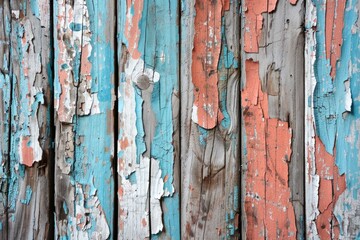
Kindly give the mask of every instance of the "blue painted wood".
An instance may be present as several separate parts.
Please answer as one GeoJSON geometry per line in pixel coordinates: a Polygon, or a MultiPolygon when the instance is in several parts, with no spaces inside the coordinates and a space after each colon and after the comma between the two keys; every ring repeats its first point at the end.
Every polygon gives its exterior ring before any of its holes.
{"type": "Polygon", "coordinates": [[[114,48],[115,30],[115,8],[112,1],[104,1],[76,0],[71,3],[67,1],[54,1],[55,53],[55,115],[57,131],[55,143],[56,147],[55,186],[56,237],[67,239],[112,239],[114,234],[114,175],[113,171],[114,149],[114,108],[115,94],[114,90],[115,52],[114,48]]]}

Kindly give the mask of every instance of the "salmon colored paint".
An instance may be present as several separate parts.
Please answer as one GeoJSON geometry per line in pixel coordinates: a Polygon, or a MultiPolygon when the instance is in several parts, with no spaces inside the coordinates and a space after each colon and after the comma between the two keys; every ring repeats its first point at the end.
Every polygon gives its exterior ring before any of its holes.
{"type": "Polygon", "coordinates": [[[263,25],[263,20],[262,13],[269,13],[275,10],[277,2],[277,0],[245,0],[245,7],[244,5],[245,13],[245,20],[244,43],[244,51],[250,53],[257,53],[259,49],[259,43],[261,36],[261,32],[263,25]]]}
{"type": "Polygon", "coordinates": [[[315,153],[316,163],[316,172],[320,179],[318,194],[318,206],[319,214],[316,220],[317,229],[320,239],[338,239],[339,235],[339,228],[338,223],[336,219],[333,214],[333,212],[336,202],[341,194],[346,189],[345,175],[339,176],[337,167],[335,164],[335,157],[328,153],[325,148],[318,136],[315,140],[316,149],[315,153]]]}
{"type": "Polygon", "coordinates": [[[325,32],[326,42],[325,40],[326,48],[326,55],[327,59],[330,59],[331,69],[331,77],[334,78],[336,73],[336,63],[339,58],[341,53],[342,37],[342,32],[344,24],[344,13],[346,1],[338,0],[327,0],[326,3],[326,17],[325,32]]]}
{"type": "Polygon", "coordinates": [[[128,50],[133,59],[139,59],[141,55],[138,49],[138,43],[140,38],[140,34],[139,23],[141,19],[142,15],[143,5],[143,0],[127,0],[127,8],[128,8],[125,26],[125,36],[128,42],[128,50]],[[131,7],[133,7],[134,16],[133,14],[131,17],[131,11],[132,13],[131,7]]]}
{"type": "Polygon", "coordinates": [[[87,82],[91,80],[91,69],[92,65],[89,59],[91,52],[91,48],[90,44],[88,44],[82,47],[81,58],[81,67],[80,71],[82,76],[85,76],[87,82]]]}
{"type": "Polygon", "coordinates": [[[57,32],[62,34],[58,35],[59,40],[57,41],[58,45],[59,53],[58,59],[57,66],[61,66],[58,69],[58,75],[59,81],[61,88],[61,93],[59,99],[55,99],[55,107],[57,110],[57,114],[60,122],[65,122],[72,123],[72,117],[73,111],[71,110],[75,108],[75,102],[69,102],[70,97],[71,93],[70,91],[72,87],[73,83],[73,76],[68,69],[62,69],[62,65],[68,65],[67,61],[69,57],[68,52],[65,41],[69,41],[69,38],[73,35],[69,28],[66,28],[66,32],[63,31],[64,27],[62,24],[73,21],[73,8],[67,9],[63,6],[62,11],[59,12],[57,16],[57,32]]]}
{"type": "Polygon", "coordinates": [[[29,146],[31,144],[29,144],[31,140],[30,137],[26,136],[22,138],[21,143],[21,148],[22,158],[21,158],[23,162],[21,163],[29,167],[31,167],[34,161],[34,153],[33,148],[29,146]]]}
{"type": "Polygon", "coordinates": [[[223,118],[219,108],[218,89],[218,77],[217,70],[221,46],[221,22],[223,5],[221,1],[207,1],[197,0],[195,4],[196,13],[195,22],[195,27],[194,44],[192,56],[192,81],[194,85],[194,100],[192,120],[197,123],[202,127],[206,129],[211,129],[215,127],[218,121],[223,118]]]}
{"type": "Polygon", "coordinates": [[[259,64],[248,59],[245,64],[246,72],[246,86],[242,93],[242,106],[246,133],[247,163],[245,207],[247,223],[247,228],[246,235],[248,239],[257,239],[261,238],[272,239],[296,239],[296,234],[295,213],[292,205],[290,202],[290,189],[288,183],[288,165],[291,155],[291,140],[292,134],[287,122],[283,122],[277,119],[270,119],[268,113],[268,105],[267,94],[262,92],[259,76],[259,64]]]}

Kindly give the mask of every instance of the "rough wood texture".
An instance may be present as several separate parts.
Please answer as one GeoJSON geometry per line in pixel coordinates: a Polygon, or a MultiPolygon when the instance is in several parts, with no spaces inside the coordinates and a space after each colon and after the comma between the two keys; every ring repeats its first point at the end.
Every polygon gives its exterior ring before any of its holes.
{"type": "Polygon", "coordinates": [[[304,6],[304,1],[280,1],[272,0],[264,1],[242,0],[242,13],[242,117],[243,121],[242,160],[243,171],[242,184],[242,195],[243,199],[242,212],[243,238],[267,238],[271,239],[280,238],[303,238],[304,200],[303,180],[304,156],[303,127],[304,123],[303,114],[304,105],[303,84],[303,52],[304,38],[303,34],[304,6]]]}
{"type": "Polygon", "coordinates": [[[204,239],[240,237],[239,229],[240,165],[240,127],[239,123],[240,103],[240,87],[238,63],[240,42],[239,5],[237,1],[228,1],[184,1],[181,12],[181,138],[181,163],[182,177],[181,214],[182,238],[187,239],[204,239]]]}
{"type": "Polygon", "coordinates": [[[91,0],[78,0],[70,1],[60,0],[54,2],[54,16],[55,74],[54,85],[56,134],[55,145],[56,154],[55,179],[55,204],[56,238],[87,239],[113,239],[114,203],[114,174],[113,170],[114,150],[114,132],[113,117],[115,96],[114,87],[114,72],[115,52],[114,48],[115,30],[115,6],[113,1],[91,0]]]}
{"type": "Polygon", "coordinates": [[[2,236],[12,239],[47,239],[51,233],[51,217],[49,200],[51,192],[49,184],[52,177],[50,170],[52,154],[51,121],[50,115],[52,102],[51,77],[51,60],[50,10],[50,5],[46,0],[31,1],[18,1],[1,1],[3,28],[0,54],[2,55],[0,84],[2,89],[2,119],[1,136],[8,140],[1,144],[2,156],[2,179],[7,179],[7,186],[4,180],[1,187],[7,192],[5,204],[7,211],[2,211],[1,226],[2,236]]]}
{"type": "Polygon", "coordinates": [[[119,77],[118,100],[119,122],[118,151],[118,189],[119,211],[118,221],[119,227],[118,239],[143,239],[147,238],[180,239],[179,192],[179,131],[178,127],[179,103],[179,83],[178,20],[178,1],[157,0],[151,1],[137,0],[133,1],[118,1],[118,35],[119,77]]]}
{"type": "Polygon", "coordinates": [[[360,157],[359,153],[360,145],[359,136],[360,124],[359,120],[360,114],[359,61],[359,43],[360,38],[358,11],[360,4],[356,1],[307,1],[306,44],[306,96],[307,100],[306,113],[306,195],[307,212],[306,223],[306,233],[308,238],[315,239],[357,239],[360,235],[360,223],[359,218],[360,206],[359,195],[360,157]]]}
{"type": "Polygon", "coordinates": [[[360,35],[359,0],[59,0],[0,0],[0,239],[273,239],[360,239],[360,234],[360,136],[360,35]]]}
{"type": "Polygon", "coordinates": [[[1,98],[0,105],[0,181],[0,239],[7,239],[7,230],[8,226],[7,215],[7,197],[8,187],[7,183],[8,177],[9,152],[10,146],[10,139],[9,135],[10,125],[10,118],[11,90],[10,67],[10,36],[11,30],[10,26],[11,22],[11,17],[9,1],[1,0],[0,3],[0,17],[1,21],[0,34],[0,97],[1,98]]]}

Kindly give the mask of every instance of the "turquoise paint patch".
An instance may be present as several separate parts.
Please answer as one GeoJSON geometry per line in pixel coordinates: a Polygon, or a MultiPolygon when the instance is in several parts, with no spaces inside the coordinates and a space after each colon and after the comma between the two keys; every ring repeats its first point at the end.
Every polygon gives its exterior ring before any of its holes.
{"type": "Polygon", "coordinates": [[[64,200],[63,205],[63,209],[65,214],[68,214],[68,208],[66,203],[64,200]]]}
{"type": "Polygon", "coordinates": [[[27,205],[29,205],[30,202],[32,197],[32,190],[30,186],[27,186],[26,189],[25,195],[26,194],[24,199],[21,200],[21,203],[27,205]]]}
{"type": "Polygon", "coordinates": [[[137,183],[136,173],[134,172],[130,174],[127,178],[133,186],[135,184],[137,183]]]}
{"type": "MultiPolygon", "coordinates": [[[[113,238],[113,225],[114,213],[113,209],[114,203],[114,179],[112,167],[113,155],[113,139],[112,130],[108,130],[108,112],[112,111],[113,102],[112,95],[115,87],[111,81],[114,71],[114,50],[111,45],[106,36],[108,15],[109,1],[104,2],[99,0],[86,0],[90,22],[92,52],[88,60],[92,63],[91,74],[92,79],[91,92],[98,94],[100,113],[93,115],[76,117],[76,139],[80,143],[76,145],[75,151],[74,168],[72,175],[73,182],[82,185],[85,198],[85,207],[90,209],[98,206],[92,205],[88,205],[88,199],[92,198],[96,195],[103,211],[111,234],[109,238],[113,238]]],[[[87,230],[90,235],[95,231],[97,219],[90,215],[91,228],[87,230]]],[[[81,190],[76,187],[76,192],[79,194],[81,190]]]]}
{"type": "Polygon", "coordinates": [[[174,166],[174,148],[172,144],[173,140],[173,123],[172,100],[173,92],[178,91],[178,61],[179,55],[177,50],[179,42],[178,17],[178,1],[157,0],[155,1],[145,1],[143,7],[142,17],[139,23],[140,33],[138,48],[147,68],[154,68],[160,75],[160,80],[154,84],[151,101],[151,107],[156,119],[156,125],[155,132],[150,148],[151,157],[159,161],[163,179],[168,178],[164,185],[164,191],[173,193],[171,196],[163,198],[163,202],[165,234],[173,239],[180,239],[179,198],[173,188],[174,174],[173,170],[174,166]]]}
{"type": "Polygon", "coordinates": [[[73,22],[69,24],[69,26],[71,30],[77,32],[75,31],[79,32],[77,31],[82,31],[87,29],[87,26],[83,26],[83,25],[79,23],[75,23],[73,22]]]}
{"type": "MultiPolygon", "coordinates": [[[[313,98],[318,97],[317,106],[314,110],[315,114],[316,127],[319,128],[318,134],[322,134],[321,139],[327,148],[327,151],[331,150],[332,140],[336,135],[336,165],[338,166],[340,175],[345,174],[346,180],[346,185],[345,198],[355,201],[359,201],[358,196],[360,189],[359,181],[360,175],[360,167],[358,163],[358,157],[359,151],[357,143],[359,142],[359,133],[355,128],[359,124],[360,114],[360,71],[359,73],[360,65],[359,61],[360,51],[358,47],[360,44],[360,33],[358,29],[355,25],[358,18],[357,1],[347,1],[344,16],[344,27],[342,33],[343,42],[341,48],[341,56],[337,63],[336,76],[333,82],[329,77],[324,75],[329,74],[329,62],[322,59],[324,54],[317,54],[317,59],[315,69],[319,72],[316,74],[317,86],[320,81],[313,98]],[[344,82],[350,80],[350,86],[352,101],[351,111],[347,112],[345,108],[346,95],[344,82]],[[334,118],[335,124],[333,123],[333,119],[329,122],[324,116],[330,112],[325,109],[325,105],[331,107],[332,118],[334,118]],[[327,129],[329,137],[325,136],[327,129]]],[[[324,1],[313,1],[316,3],[318,15],[317,34],[317,50],[325,45],[324,40],[325,16],[324,1]]],[[[343,222],[352,220],[346,219],[347,215],[346,212],[355,210],[347,203],[338,202],[337,204],[343,204],[342,208],[344,212],[336,215],[340,228],[340,235],[344,235],[343,222]]],[[[360,228],[351,235],[354,237],[360,235],[360,228]]],[[[341,236],[346,238],[347,236],[341,236]]]]}
{"type": "Polygon", "coordinates": [[[200,145],[205,147],[207,142],[208,134],[208,130],[203,128],[202,127],[198,125],[197,128],[198,126],[199,136],[199,141],[200,145]]]}
{"type": "Polygon", "coordinates": [[[38,3],[40,1],[36,0],[30,0],[30,5],[33,15],[37,17],[38,18],[40,18],[40,15],[38,3]]]}
{"type": "Polygon", "coordinates": [[[317,20],[316,43],[317,41],[316,50],[316,59],[314,65],[314,70],[316,81],[313,100],[314,106],[314,113],[316,129],[317,134],[323,142],[327,152],[333,155],[333,150],[335,142],[336,128],[336,119],[337,115],[335,106],[336,106],[333,81],[330,75],[331,68],[329,59],[326,59],[325,38],[325,15],[324,0],[313,0],[314,3],[317,9],[317,20]]]}

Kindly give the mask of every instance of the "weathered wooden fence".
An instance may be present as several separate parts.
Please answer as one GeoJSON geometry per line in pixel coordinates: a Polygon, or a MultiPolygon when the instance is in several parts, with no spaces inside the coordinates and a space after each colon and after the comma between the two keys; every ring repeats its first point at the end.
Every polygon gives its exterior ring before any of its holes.
{"type": "Polygon", "coordinates": [[[41,0],[0,0],[0,239],[317,239],[360,239],[360,1],[353,0],[41,0]]]}

